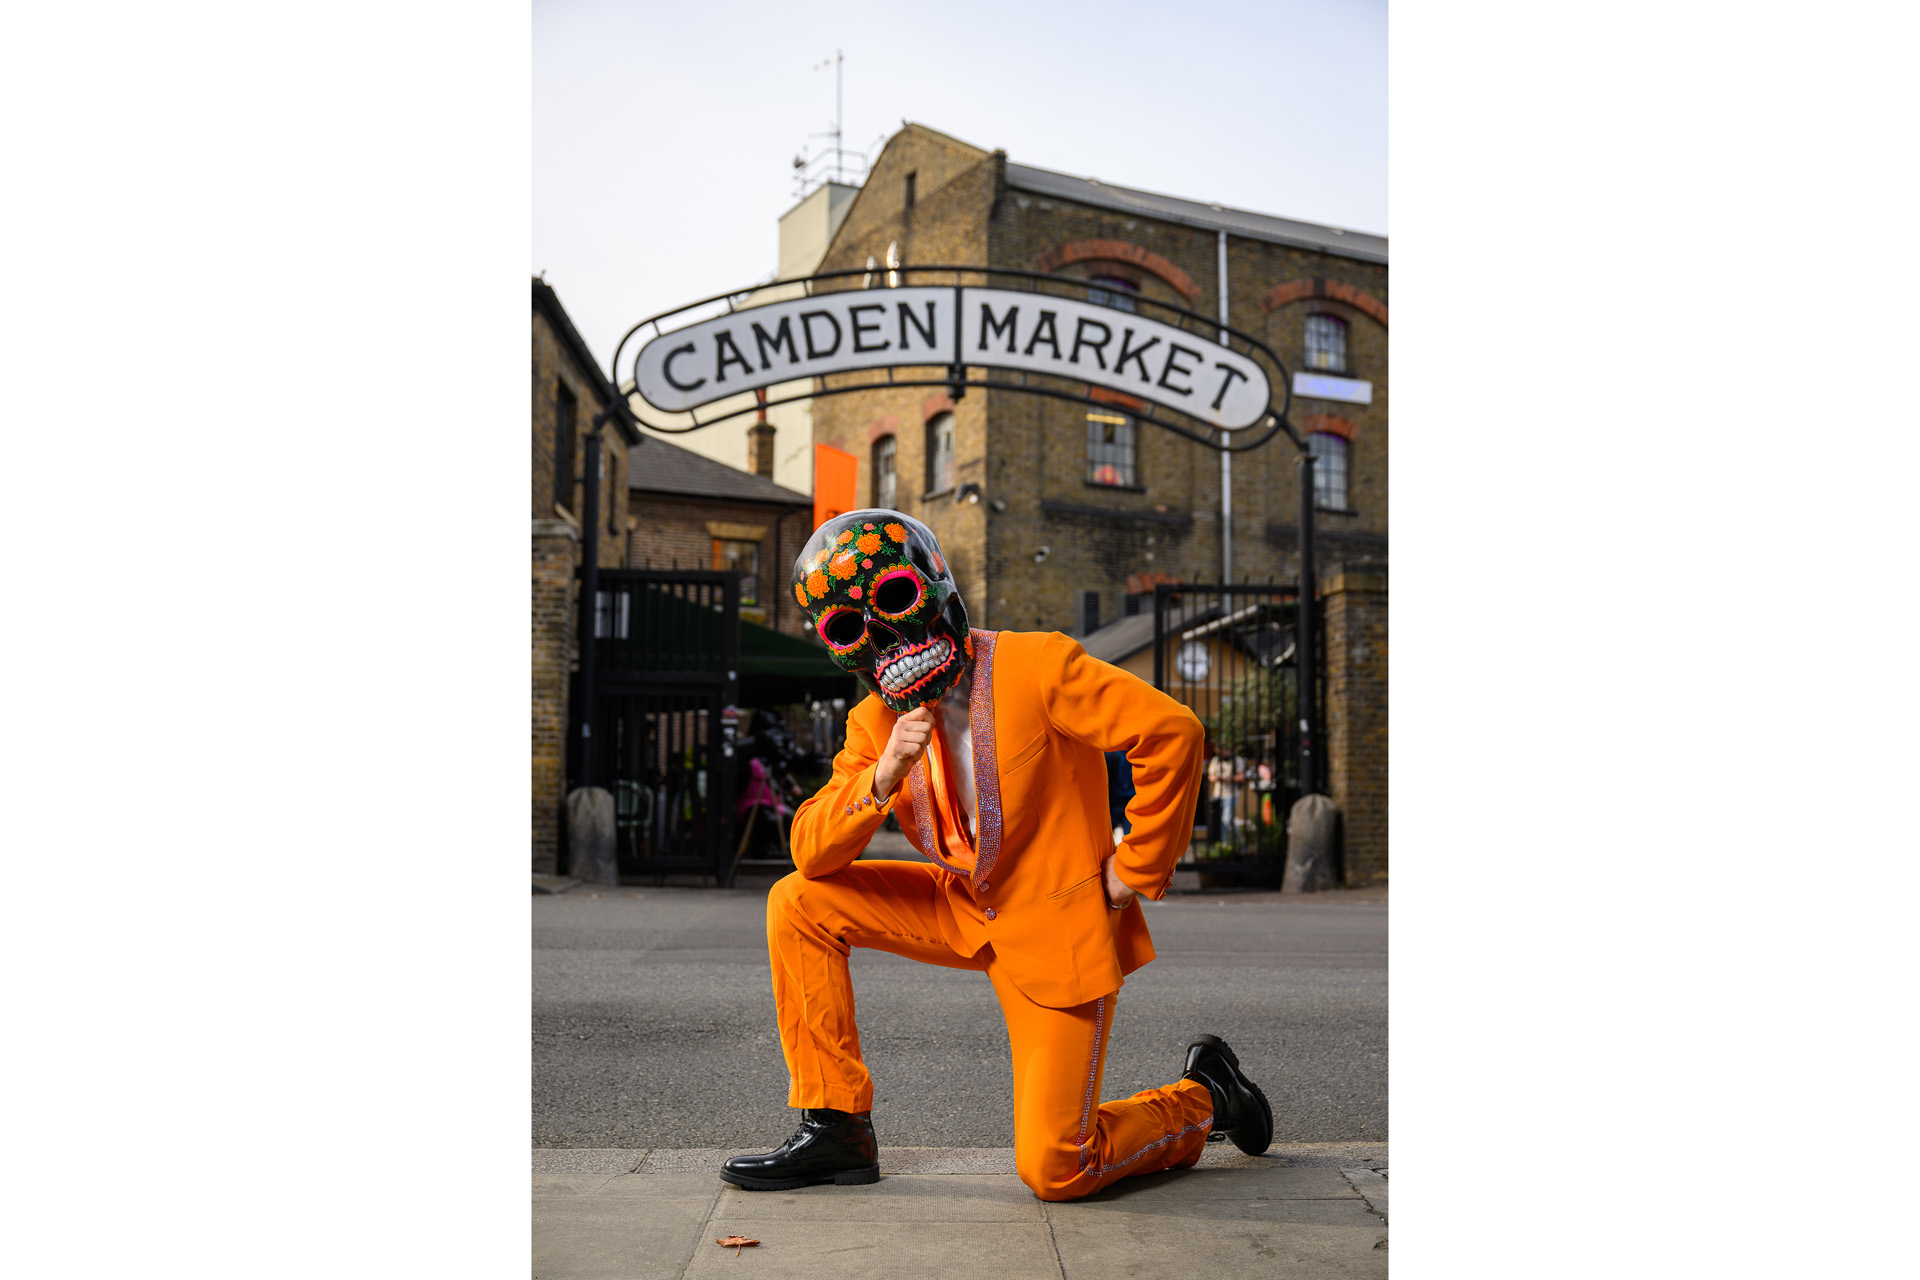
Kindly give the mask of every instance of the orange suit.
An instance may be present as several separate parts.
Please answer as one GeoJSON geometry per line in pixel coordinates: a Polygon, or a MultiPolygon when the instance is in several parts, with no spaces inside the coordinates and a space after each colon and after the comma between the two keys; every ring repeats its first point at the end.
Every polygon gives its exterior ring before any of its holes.
{"type": "Polygon", "coordinates": [[[1201,776],[1202,728],[1192,712],[1132,675],[1087,656],[1079,644],[1061,634],[974,631],[969,713],[978,831],[968,833],[939,732],[908,775],[883,802],[873,796],[874,769],[897,717],[874,697],[853,707],[831,780],[794,816],[791,845],[798,872],[778,882],[769,898],[769,945],[782,1045],[791,1077],[790,1107],[870,1110],[872,1084],[861,1058],[846,959],[850,946],[871,946],[925,962],[986,971],[1007,1020],[1015,1081],[1016,1165],[1024,1182],[1043,1200],[1075,1199],[1124,1176],[1194,1163],[1213,1121],[1207,1087],[1188,1080],[1095,1107],[1118,987],[1155,955],[1140,905],[1110,909],[1100,867],[1110,852],[1120,879],[1145,897],[1161,898],[1190,835],[1201,776]],[[1107,805],[1104,751],[1125,750],[1137,787],[1127,810],[1133,830],[1115,850],[1107,805]],[[908,839],[932,862],[856,861],[887,813],[896,811],[908,839]]]}

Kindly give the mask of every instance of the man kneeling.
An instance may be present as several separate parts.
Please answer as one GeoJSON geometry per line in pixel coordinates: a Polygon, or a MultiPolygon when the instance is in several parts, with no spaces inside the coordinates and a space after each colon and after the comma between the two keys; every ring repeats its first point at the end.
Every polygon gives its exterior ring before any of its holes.
{"type": "Polygon", "coordinates": [[[1063,634],[971,631],[957,587],[930,529],[902,513],[875,509],[844,514],[819,528],[795,562],[794,591],[835,659],[873,694],[852,708],[831,780],[795,814],[791,842],[798,873],[779,881],[768,899],[768,938],[779,1031],[791,1081],[788,1104],[805,1112],[798,1133],[772,1153],[728,1159],[720,1176],[739,1187],[761,1190],[877,1181],[871,1081],[861,1057],[847,957],[852,946],[868,946],[936,965],[985,971],[1003,1009],[1013,1058],[1016,1165],[1024,1184],[1045,1201],[1081,1198],[1123,1177],[1194,1164],[1212,1133],[1255,1155],[1271,1144],[1271,1108],[1223,1040],[1204,1034],[1189,1044],[1181,1077],[1170,1085],[1095,1106],[1122,977],[1155,958],[1137,895],[1161,898],[1191,831],[1201,774],[1202,727],[1189,710],[1133,676],[1092,658],[1063,634]],[[1137,789],[1126,810],[1132,830],[1116,848],[1106,798],[1105,751],[1125,751],[1137,789]],[[855,860],[890,811],[929,863],[855,860]]]}

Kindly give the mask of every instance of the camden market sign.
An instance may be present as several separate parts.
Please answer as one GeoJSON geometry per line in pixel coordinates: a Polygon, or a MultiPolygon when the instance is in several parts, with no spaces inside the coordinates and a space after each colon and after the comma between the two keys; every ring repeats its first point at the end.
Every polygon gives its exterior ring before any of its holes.
{"type": "Polygon", "coordinates": [[[1006,289],[957,286],[922,286],[830,293],[741,311],[656,337],[639,350],[634,381],[641,398],[661,410],[689,410],[735,394],[801,378],[889,366],[970,365],[1048,374],[1144,398],[1224,430],[1246,429],[1266,417],[1271,395],[1267,374],[1254,360],[1174,325],[1091,302],[1006,289]]]}
{"type": "Polygon", "coordinates": [[[1064,399],[1111,404],[1116,395],[1143,410],[1143,418],[1201,442],[1236,452],[1255,447],[1284,429],[1291,383],[1277,358],[1261,341],[1198,313],[1133,296],[1128,310],[1090,299],[1087,280],[1001,269],[950,266],[831,272],[704,300],[640,323],[624,336],[613,360],[617,379],[626,345],[650,325],[655,331],[636,351],[625,388],[655,412],[679,419],[644,423],[653,430],[688,431],[770,404],[894,385],[946,385],[958,399],[968,386],[1021,389],[1064,399]],[[802,383],[805,391],[768,399],[767,390],[802,383]],[[729,401],[736,407],[709,417],[695,411],[729,401]],[[1233,432],[1258,438],[1227,442],[1233,432]],[[723,314],[695,319],[723,305],[723,314]]]}

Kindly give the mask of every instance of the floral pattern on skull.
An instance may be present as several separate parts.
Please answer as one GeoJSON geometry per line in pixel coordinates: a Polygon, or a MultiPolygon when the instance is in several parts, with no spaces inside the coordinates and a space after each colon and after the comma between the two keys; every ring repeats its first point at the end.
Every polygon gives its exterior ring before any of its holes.
{"type": "Polygon", "coordinates": [[[837,516],[817,529],[794,562],[794,590],[835,662],[898,714],[935,702],[968,670],[972,649],[964,604],[933,532],[922,523],[894,510],[866,509],[837,516]]]}

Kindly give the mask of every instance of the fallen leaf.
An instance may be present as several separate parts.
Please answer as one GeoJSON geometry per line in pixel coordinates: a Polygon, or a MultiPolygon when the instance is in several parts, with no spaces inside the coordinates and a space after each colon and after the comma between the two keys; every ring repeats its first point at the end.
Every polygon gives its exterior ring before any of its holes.
{"type": "Polygon", "coordinates": [[[738,1257],[739,1248],[747,1246],[754,1246],[759,1244],[759,1240],[736,1235],[732,1235],[716,1239],[716,1244],[725,1247],[734,1247],[738,1257]]]}

